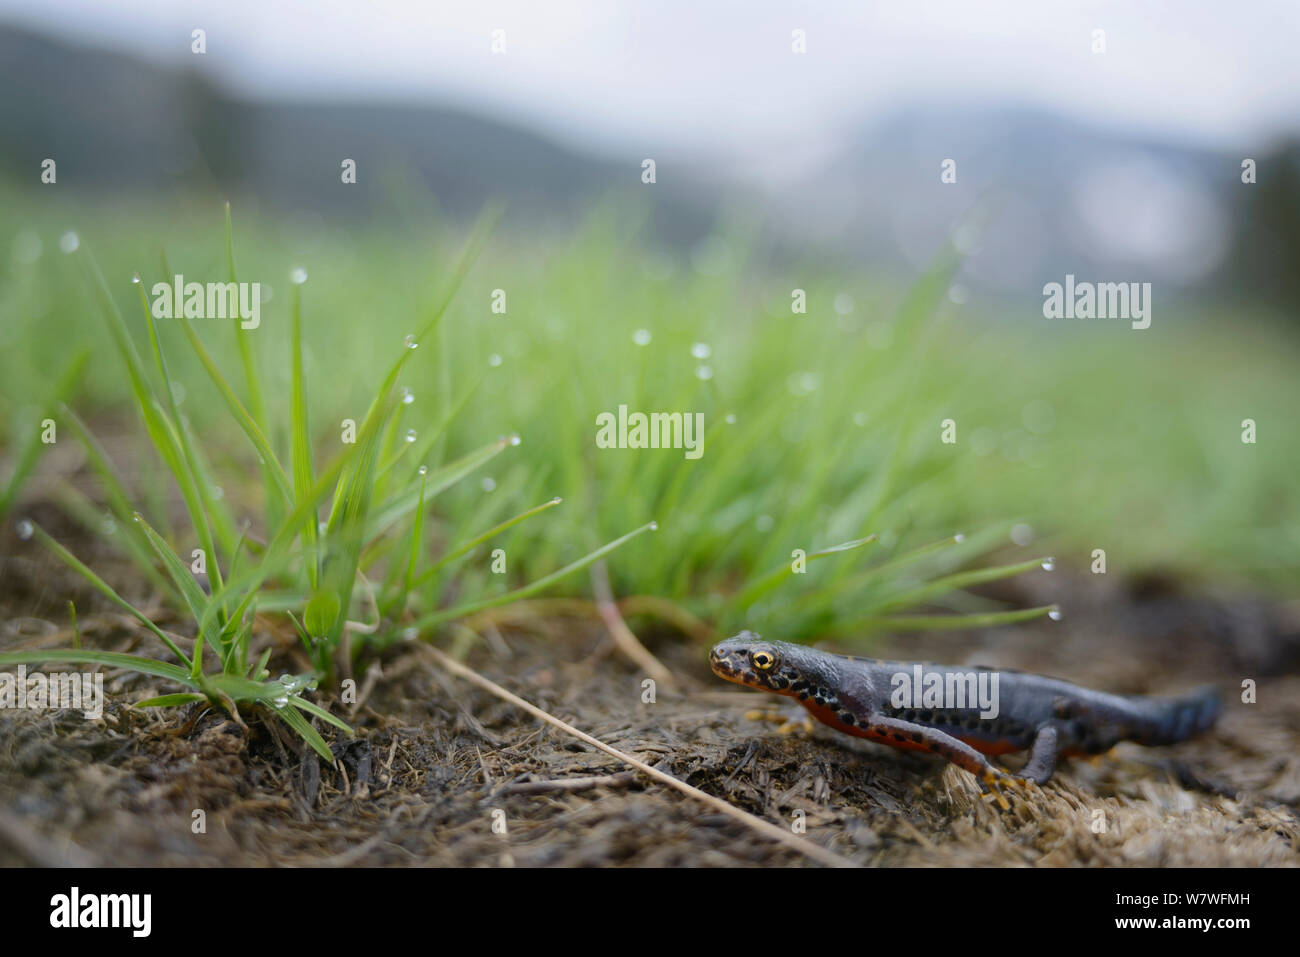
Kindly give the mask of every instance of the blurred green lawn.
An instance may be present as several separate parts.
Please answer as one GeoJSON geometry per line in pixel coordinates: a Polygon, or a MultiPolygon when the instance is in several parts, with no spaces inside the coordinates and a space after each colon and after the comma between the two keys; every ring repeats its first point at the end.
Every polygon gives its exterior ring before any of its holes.
{"type": "MultiPolygon", "coordinates": [[[[661,531],[632,541],[608,560],[615,593],[668,596],[724,625],[777,623],[789,637],[809,636],[835,616],[864,622],[888,608],[887,593],[863,602],[881,582],[855,583],[856,552],[829,559],[803,582],[764,597],[740,617],[725,604],[742,582],[809,551],[874,533],[877,562],[962,531],[968,539],[941,559],[944,571],[998,546],[1007,562],[1053,553],[1066,566],[1086,570],[1093,548],[1105,548],[1110,574],[1162,567],[1228,585],[1292,589],[1300,569],[1297,541],[1297,340],[1270,319],[1157,304],[1151,329],[1132,332],[1126,323],[1046,321],[1033,305],[1013,316],[950,303],[943,255],[927,276],[839,275],[814,264],[776,270],[741,232],[719,236],[729,255],[721,271],[702,276],[681,253],[647,248],[638,212],[607,205],[573,235],[539,236],[502,220],[453,301],[434,344],[418,351],[401,383],[413,393],[403,426],[419,430],[459,410],[426,462],[431,468],[511,432],[523,440],[439,499],[429,530],[436,547],[558,495],[565,505],[505,533],[511,581],[534,578],[652,519],[661,531]],[[596,416],[624,404],[639,411],[704,412],[705,455],[691,462],[678,450],[601,450],[594,443],[596,416]],[[1006,530],[1023,522],[1034,528],[1035,542],[1015,548],[1006,530]],[[808,290],[808,314],[790,314],[794,287],[808,290]],[[507,314],[490,312],[492,290],[506,290],[507,314]],[[957,444],[940,442],[942,420],[957,422],[957,444]],[[1257,422],[1258,443],[1242,444],[1241,422],[1257,422]]],[[[254,340],[277,449],[289,445],[288,273],[304,267],[303,316],[313,438],[319,449],[337,448],[343,418],[361,420],[394,353],[440,293],[468,227],[423,212],[398,225],[331,224],[293,217],[262,218],[234,203],[239,278],[273,287],[254,340]]],[[[161,277],[160,252],[190,281],[222,280],[225,254],[220,204],[186,197],[52,208],[12,193],[0,255],[0,435],[8,452],[36,426],[34,408],[76,349],[89,345],[93,356],[73,405],[93,427],[117,419],[139,429],[123,370],[79,274],[59,251],[60,234],[72,229],[93,250],[143,353],[146,335],[130,278],[138,270],[147,288],[161,277]]],[[[162,322],[161,336],[189,416],[228,495],[259,500],[251,458],[180,332],[162,322]]],[[[197,320],[201,336],[238,385],[234,332],[218,320],[197,320]]],[[[444,587],[474,594],[508,587],[480,561],[444,587]]],[[[953,599],[953,611],[984,607],[953,599]]]]}

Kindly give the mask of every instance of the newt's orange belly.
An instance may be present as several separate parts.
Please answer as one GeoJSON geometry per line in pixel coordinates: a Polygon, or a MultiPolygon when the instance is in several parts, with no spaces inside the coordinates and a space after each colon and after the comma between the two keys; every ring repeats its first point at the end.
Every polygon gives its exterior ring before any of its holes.
{"type": "MultiPolygon", "coordinates": [[[[890,734],[845,724],[827,706],[819,706],[810,700],[800,702],[816,720],[841,732],[885,744],[898,749],[916,751],[929,751],[928,747],[923,743],[914,741],[909,738],[901,740],[890,734]]],[[[1023,749],[1008,741],[969,738],[958,735],[953,735],[975,750],[985,755],[1002,755],[1023,749]]]]}

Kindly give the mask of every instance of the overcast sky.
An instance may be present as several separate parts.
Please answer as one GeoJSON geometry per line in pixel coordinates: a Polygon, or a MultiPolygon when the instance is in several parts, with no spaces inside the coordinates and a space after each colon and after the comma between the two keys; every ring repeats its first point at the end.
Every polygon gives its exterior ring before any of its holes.
{"type": "Polygon", "coordinates": [[[1059,0],[783,0],[515,0],[344,2],[333,0],[128,0],[0,0],[0,20],[162,61],[193,63],[189,33],[197,26],[208,31],[204,69],[230,88],[260,97],[372,98],[425,99],[526,123],[582,147],[603,151],[673,147],[705,154],[733,156],[793,142],[815,149],[891,109],[924,100],[1029,104],[1205,145],[1246,148],[1282,128],[1295,128],[1300,112],[1300,3],[1295,0],[1105,0],[1088,3],[1059,0]],[[808,54],[791,54],[791,30],[806,30],[808,54]],[[491,33],[504,29],[507,53],[491,54],[491,33]],[[1105,29],[1106,53],[1091,53],[1093,29],[1105,29]]]}

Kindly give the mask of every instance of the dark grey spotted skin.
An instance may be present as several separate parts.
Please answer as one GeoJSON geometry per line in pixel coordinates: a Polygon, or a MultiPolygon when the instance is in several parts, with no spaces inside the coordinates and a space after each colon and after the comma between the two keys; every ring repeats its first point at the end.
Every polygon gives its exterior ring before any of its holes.
{"type": "Polygon", "coordinates": [[[982,718],[978,709],[895,708],[891,703],[894,674],[911,673],[916,663],[842,656],[780,641],[765,641],[749,631],[715,645],[709,657],[714,671],[730,681],[794,697],[824,721],[823,708],[847,731],[903,747],[932,751],[979,774],[988,770],[987,762],[966,752],[997,754],[1031,749],[1030,760],[1021,774],[1044,784],[1051,777],[1059,755],[1103,753],[1122,740],[1161,746],[1181,741],[1213,726],[1219,710],[1218,695],[1208,687],[1174,698],[1116,695],[1083,688],[1057,679],[1004,669],[924,664],[926,672],[998,672],[998,715],[982,718]]]}

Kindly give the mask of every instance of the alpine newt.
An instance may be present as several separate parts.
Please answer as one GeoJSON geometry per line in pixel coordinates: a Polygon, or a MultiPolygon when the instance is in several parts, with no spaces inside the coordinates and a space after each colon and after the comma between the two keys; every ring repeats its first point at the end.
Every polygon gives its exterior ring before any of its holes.
{"type": "Polygon", "coordinates": [[[1090,690],[1058,679],[1003,669],[896,662],[840,655],[779,641],[766,641],[750,631],[716,644],[709,655],[713,672],[728,681],[794,698],[817,720],[841,732],[904,749],[932,752],[975,775],[983,788],[1007,808],[1000,786],[1024,787],[1030,780],[1042,785],[1050,779],[1060,756],[1103,754],[1120,741],[1161,746],[1182,741],[1213,726],[1219,711],[1218,695],[1208,687],[1170,698],[1112,694],[1090,690]],[[1017,775],[990,764],[987,756],[1030,750],[1029,760],[1017,775]]]}

